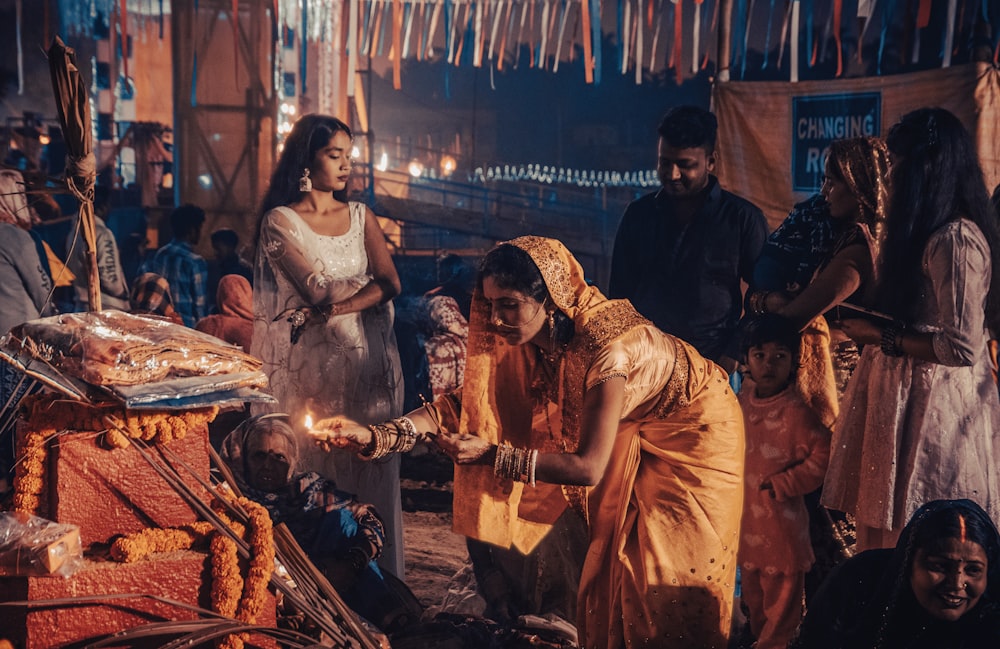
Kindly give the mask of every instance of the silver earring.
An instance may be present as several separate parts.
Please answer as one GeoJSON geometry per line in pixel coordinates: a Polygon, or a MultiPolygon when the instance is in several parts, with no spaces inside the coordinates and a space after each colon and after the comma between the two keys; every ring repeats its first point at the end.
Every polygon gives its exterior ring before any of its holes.
{"type": "Polygon", "coordinates": [[[308,167],[304,169],[303,174],[299,180],[299,191],[303,193],[310,192],[312,191],[312,183],[310,177],[310,171],[308,167]]]}

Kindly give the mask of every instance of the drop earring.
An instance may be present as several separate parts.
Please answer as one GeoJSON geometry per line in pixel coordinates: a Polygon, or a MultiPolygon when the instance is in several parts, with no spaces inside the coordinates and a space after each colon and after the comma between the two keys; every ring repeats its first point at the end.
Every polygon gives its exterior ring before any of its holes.
{"type": "Polygon", "coordinates": [[[312,183],[310,177],[310,171],[308,167],[304,169],[303,174],[299,180],[299,191],[303,193],[310,192],[312,191],[312,183]]]}
{"type": "Polygon", "coordinates": [[[548,312],[548,324],[549,330],[550,350],[549,352],[554,358],[557,351],[556,342],[556,332],[554,310],[548,312]]]}

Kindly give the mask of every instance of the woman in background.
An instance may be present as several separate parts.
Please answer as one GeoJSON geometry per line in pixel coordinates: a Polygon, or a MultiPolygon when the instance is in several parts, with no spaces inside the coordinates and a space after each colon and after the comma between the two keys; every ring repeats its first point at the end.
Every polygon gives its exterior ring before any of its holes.
{"type": "MultiPolygon", "coordinates": [[[[402,412],[403,385],[390,300],[400,292],[400,282],[376,216],[363,204],[341,200],[351,173],[352,134],[348,126],[333,116],[307,115],[298,120],[289,135],[264,198],[257,228],[254,291],[254,328],[250,353],[261,358],[279,409],[290,414],[293,429],[303,431],[307,415],[314,420],[339,415],[361,422],[378,422],[402,412]]],[[[311,445],[301,445],[311,451],[303,457],[304,469],[318,471],[364,502],[372,503],[386,521],[387,537],[380,564],[398,576],[403,575],[402,522],[398,455],[369,464],[344,451],[317,455],[311,445]]]]}
{"type": "Polygon", "coordinates": [[[868,550],[848,560],[833,573],[818,592],[801,625],[798,636],[789,646],[795,649],[987,649],[1000,646],[1000,603],[996,594],[1000,585],[1000,538],[993,520],[972,500],[939,500],[926,503],[915,512],[893,549],[868,550]]]}
{"type": "Polygon", "coordinates": [[[253,331],[253,310],[252,287],[246,278],[237,274],[226,274],[220,279],[216,293],[218,312],[207,316],[198,321],[195,328],[203,332],[239,346],[245,351],[250,351],[253,331]]]}
{"type": "Polygon", "coordinates": [[[242,494],[266,507],[275,525],[283,522],[314,564],[327,578],[348,605],[367,620],[388,634],[400,630],[418,621],[423,610],[414,596],[398,579],[379,570],[375,560],[380,556],[384,543],[384,525],[376,510],[337,488],[336,484],[315,473],[300,471],[297,437],[282,414],[271,414],[251,417],[243,422],[223,440],[220,452],[242,494]]]}
{"type": "Polygon", "coordinates": [[[1000,405],[987,346],[991,330],[1000,331],[1000,265],[993,262],[1000,250],[1000,229],[990,204],[973,141],[957,117],[942,108],[925,108],[907,114],[888,133],[887,144],[893,160],[891,184],[893,188],[879,264],[876,308],[895,319],[879,325],[869,320],[845,319],[840,324],[846,334],[865,348],[844,398],[831,446],[832,453],[821,502],[828,507],[855,515],[859,550],[894,546],[904,525],[921,504],[936,499],[975,498],[995,520],[1000,513],[1000,445],[995,441],[1000,419],[1000,405]]]}

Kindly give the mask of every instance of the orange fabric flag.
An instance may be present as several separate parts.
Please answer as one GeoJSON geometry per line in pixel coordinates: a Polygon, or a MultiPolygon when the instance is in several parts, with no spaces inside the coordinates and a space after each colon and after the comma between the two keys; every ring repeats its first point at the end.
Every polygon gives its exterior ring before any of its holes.
{"type": "Polygon", "coordinates": [[[926,28],[929,24],[931,9],[931,0],[920,0],[918,5],[916,27],[919,29],[926,28]]]}
{"type": "Polygon", "coordinates": [[[837,50],[837,67],[835,76],[840,77],[843,72],[843,58],[841,38],[842,0],[834,0],[833,7],[833,26],[834,38],[837,50]]]}
{"type": "Polygon", "coordinates": [[[393,87],[396,91],[401,89],[401,33],[403,21],[403,9],[401,0],[393,0],[393,17],[392,40],[392,47],[394,54],[392,58],[393,62],[393,87]]]}
{"type": "Polygon", "coordinates": [[[589,0],[580,0],[581,5],[584,58],[585,76],[585,82],[591,85],[594,81],[594,62],[592,54],[592,40],[589,0]]]}

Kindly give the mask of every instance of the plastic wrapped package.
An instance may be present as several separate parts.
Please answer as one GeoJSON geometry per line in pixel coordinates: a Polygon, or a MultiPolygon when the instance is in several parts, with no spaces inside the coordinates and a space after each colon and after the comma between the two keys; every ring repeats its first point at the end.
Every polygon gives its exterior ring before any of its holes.
{"type": "Polygon", "coordinates": [[[82,547],[78,526],[56,523],[39,517],[13,512],[0,512],[0,576],[32,576],[55,575],[69,577],[83,565],[82,547]]]}
{"type": "Polygon", "coordinates": [[[52,366],[61,372],[97,386],[130,386],[189,376],[212,376],[260,371],[261,361],[235,346],[193,329],[164,320],[112,310],[72,313],[30,321],[14,327],[2,342],[3,348],[11,355],[27,354],[52,366]]]}

